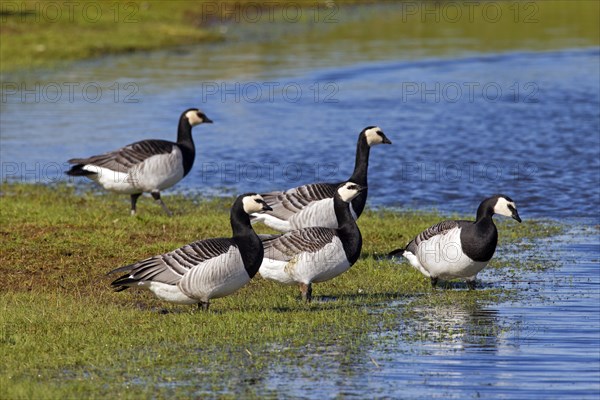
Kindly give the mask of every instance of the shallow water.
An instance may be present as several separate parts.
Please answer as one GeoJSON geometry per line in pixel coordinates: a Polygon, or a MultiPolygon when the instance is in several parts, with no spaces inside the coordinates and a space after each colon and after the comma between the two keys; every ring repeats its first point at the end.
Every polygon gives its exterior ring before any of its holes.
{"type": "Polygon", "coordinates": [[[600,306],[598,210],[600,195],[600,53],[597,41],[576,28],[578,21],[552,19],[545,30],[536,25],[526,41],[504,28],[498,35],[478,31],[466,24],[434,24],[424,31],[404,24],[396,6],[341,10],[336,24],[282,24],[237,26],[217,23],[215,27],[244,40],[84,62],[59,70],[3,76],[2,111],[0,120],[2,179],[49,183],[64,180],[65,159],[95,154],[147,137],[174,139],[178,113],[191,106],[200,106],[216,123],[195,128],[198,155],[192,172],[172,190],[214,195],[282,189],[314,181],[341,180],[351,175],[356,137],[362,128],[376,123],[394,143],[371,150],[369,205],[440,210],[448,213],[473,214],[482,197],[501,191],[516,200],[522,218],[547,218],[568,223],[568,232],[537,247],[542,262],[556,265],[545,271],[519,275],[519,282],[502,282],[491,269],[481,275],[486,285],[520,290],[519,301],[465,308],[417,309],[419,324],[398,332],[377,332],[361,357],[340,362],[337,356],[344,348],[302,349],[313,370],[285,365],[285,372],[274,366],[266,377],[260,377],[258,393],[275,391],[299,396],[484,397],[505,398],[562,397],[597,398],[600,387],[600,306]]]}
{"type": "Polygon", "coordinates": [[[566,234],[544,241],[549,251],[555,252],[551,259],[560,259],[558,268],[521,277],[522,283],[494,282],[493,274],[486,273],[483,278],[495,286],[515,287],[525,294],[523,299],[491,306],[464,310],[450,306],[441,310],[423,310],[422,325],[416,327],[416,343],[388,341],[371,352],[374,358],[388,359],[390,353],[398,355],[375,374],[374,380],[380,383],[392,381],[397,395],[428,398],[437,396],[446,397],[523,398],[597,398],[600,387],[600,332],[600,277],[598,273],[598,228],[572,227],[566,234]],[[441,332],[443,337],[435,336],[441,332]]]}

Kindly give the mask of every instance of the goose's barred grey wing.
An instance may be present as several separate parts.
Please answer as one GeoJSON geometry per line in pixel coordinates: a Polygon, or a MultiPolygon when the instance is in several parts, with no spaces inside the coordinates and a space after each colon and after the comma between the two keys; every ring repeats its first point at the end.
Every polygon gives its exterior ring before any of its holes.
{"type": "Polygon", "coordinates": [[[425,241],[437,235],[443,234],[448,231],[455,228],[460,226],[460,221],[452,220],[447,220],[436,224],[428,228],[420,233],[407,245],[406,250],[407,250],[414,254],[417,254],[417,248],[421,242],[425,241]]]}
{"type": "Polygon", "coordinates": [[[72,164],[92,165],[109,169],[113,171],[126,173],[130,168],[152,156],[172,153],[174,143],[164,140],[145,140],[136,142],[117,150],[99,155],[86,158],[72,159],[68,162],[72,164]]]}
{"type": "Polygon", "coordinates": [[[284,192],[273,192],[262,194],[263,198],[274,210],[267,213],[279,218],[286,220],[301,210],[307,205],[315,201],[332,198],[338,185],[327,183],[316,183],[301,186],[296,188],[290,189],[284,192]]]}
{"type": "Polygon", "coordinates": [[[265,259],[266,258],[283,261],[288,261],[293,258],[296,254],[303,252],[316,252],[332,241],[335,235],[335,229],[320,227],[311,227],[303,229],[292,231],[263,241],[265,259]]]}
{"type": "Polygon", "coordinates": [[[282,235],[283,234],[258,234],[259,239],[264,242],[264,241],[276,238],[282,235]]]}
{"type": "Polygon", "coordinates": [[[117,279],[110,284],[114,287],[117,287],[117,291],[126,289],[126,286],[139,282],[152,281],[173,285],[178,283],[182,276],[192,268],[197,265],[227,252],[233,244],[232,239],[222,238],[213,238],[194,242],[165,254],[152,257],[133,264],[122,267],[109,272],[109,274],[120,272],[130,272],[127,274],[117,279]]]}

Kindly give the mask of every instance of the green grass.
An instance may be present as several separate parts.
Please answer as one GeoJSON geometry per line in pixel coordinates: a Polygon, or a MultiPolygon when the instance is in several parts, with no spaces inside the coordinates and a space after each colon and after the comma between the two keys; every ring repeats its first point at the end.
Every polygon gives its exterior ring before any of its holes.
{"type": "MultiPolygon", "coordinates": [[[[221,40],[222,36],[210,27],[216,22],[220,23],[238,19],[251,19],[256,5],[264,3],[271,8],[278,2],[241,0],[214,1],[210,0],[195,1],[169,0],[83,0],[79,1],[3,0],[0,4],[0,31],[2,38],[0,49],[0,71],[4,73],[26,68],[62,66],[65,61],[93,58],[111,54],[118,54],[152,50],[176,46],[191,45],[205,42],[221,40]]],[[[317,2],[310,0],[297,0],[292,3],[313,8],[317,2]]],[[[351,0],[344,0],[343,3],[356,3],[351,0]]]]}
{"type": "MultiPolygon", "coordinates": [[[[407,331],[422,317],[415,310],[425,307],[443,309],[450,304],[468,309],[506,299],[513,292],[495,287],[471,292],[458,288],[431,292],[428,280],[405,264],[399,265],[373,257],[406,243],[409,238],[441,218],[434,213],[367,211],[358,222],[364,237],[363,257],[348,272],[329,282],[314,285],[315,302],[309,305],[301,303],[298,289],[257,278],[232,296],[214,300],[208,314],[190,306],[168,305],[157,300],[148,292],[136,290],[115,293],[108,287],[112,278],[104,275],[113,268],[178,247],[196,239],[229,235],[228,210],[231,199],[210,200],[173,195],[164,198],[176,215],[168,219],[148,197],[140,199],[137,218],[128,217],[129,198],[86,190],[79,192],[65,185],[49,186],[4,183],[0,189],[0,275],[0,398],[85,398],[196,397],[219,393],[227,397],[259,397],[274,394],[261,381],[276,368],[306,368],[315,374],[331,365],[360,365],[375,369],[375,365],[365,353],[379,332],[407,331]]],[[[529,268],[506,255],[507,250],[531,245],[530,239],[556,234],[560,228],[538,221],[526,221],[522,224],[502,223],[494,274],[504,275],[507,268],[529,268]]]]}
{"type": "Polygon", "coordinates": [[[328,9],[324,0],[268,1],[236,0],[204,1],[174,0],[82,0],[78,1],[2,0],[0,4],[0,72],[4,74],[25,69],[63,66],[70,61],[127,53],[218,41],[227,38],[216,28],[224,24],[263,22],[268,29],[273,20],[289,24],[290,28],[303,24],[308,27],[302,36],[336,52],[348,39],[357,46],[373,37],[397,38],[401,42],[416,42],[424,54],[456,53],[458,40],[461,51],[500,51],[516,49],[544,50],[566,47],[598,46],[600,42],[600,3],[594,0],[552,0],[517,2],[509,0],[478,3],[449,2],[449,6],[443,2],[395,2],[394,18],[365,24],[363,18],[356,18],[356,10],[350,4],[394,4],[394,2],[361,0],[337,0],[333,9],[328,9]],[[305,7],[299,18],[293,18],[296,5],[305,7]],[[284,7],[288,7],[291,16],[286,21],[284,7]]]}

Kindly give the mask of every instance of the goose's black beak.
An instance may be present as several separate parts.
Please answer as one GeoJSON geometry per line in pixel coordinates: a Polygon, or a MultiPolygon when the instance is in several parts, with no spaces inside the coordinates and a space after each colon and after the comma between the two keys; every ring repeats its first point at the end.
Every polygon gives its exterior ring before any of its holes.
{"type": "Polygon", "coordinates": [[[203,118],[203,123],[214,123],[212,122],[214,121],[209,118],[205,116],[203,118]]]}
{"type": "Polygon", "coordinates": [[[367,186],[363,186],[356,184],[356,189],[359,193],[364,191],[368,189],[368,187],[367,186]]]}
{"type": "Polygon", "coordinates": [[[272,207],[270,207],[267,203],[263,201],[262,204],[262,209],[263,213],[265,211],[273,211],[272,207]]]}
{"type": "Polygon", "coordinates": [[[512,211],[512,216],[510,216],[518,222],[521,223],[522,221],[519,215],[517,210],[515,209],[513,210],[512,211]]]}
{"type": "Polygon", "coordinates": [[[390,141],[384,133],[383,135],[383,139],[382,143],[385,144],[392,144],[391,139],[390,141]]]}

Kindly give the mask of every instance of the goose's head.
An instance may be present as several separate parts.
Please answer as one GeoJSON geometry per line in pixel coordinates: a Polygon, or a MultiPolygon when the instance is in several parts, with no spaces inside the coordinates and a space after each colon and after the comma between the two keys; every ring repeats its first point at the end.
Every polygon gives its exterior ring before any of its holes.
{"type": "Polygon", "coordinates": [[[249,215],[255,213],[267,211],[272,211],[272,209],[259,194],[253,193],[249,193],[241,196],[242,198],[243,211],[249,215]]]}
{"type": "Polygon", "coordinates": [[[514,201],[507,196],[503,195],[493,196],[496,198],[496,202],[493,208],[493,213],[513,218],[520,223],[522,221],[519,215],[514,201]]]}
{"type": "Polygon", "coordinates": [[[194,127],[195,126],[204,123],[213,123],[213,121],[209,118],[200,110],[196,108],[192,108],[187,110],[183,113],[181,118],[187,120],[190,126],[194,127]]]}
{"type": "Polygon", "coordinates": [[[371,147],[381,144],[392,144],[392,143],[378,126],[370,126],[366,128],[360,133],[365,137],[368,146],[371,147]]]}
{"type": "Polygon", "coordinates": [[[342,184],[337,188],[337,193],[342,200],[347,203],[351,202],[359,193],[367,189],[367,187],[359,185],[355,183],[351,182],[346,182],[342,184]]]}

